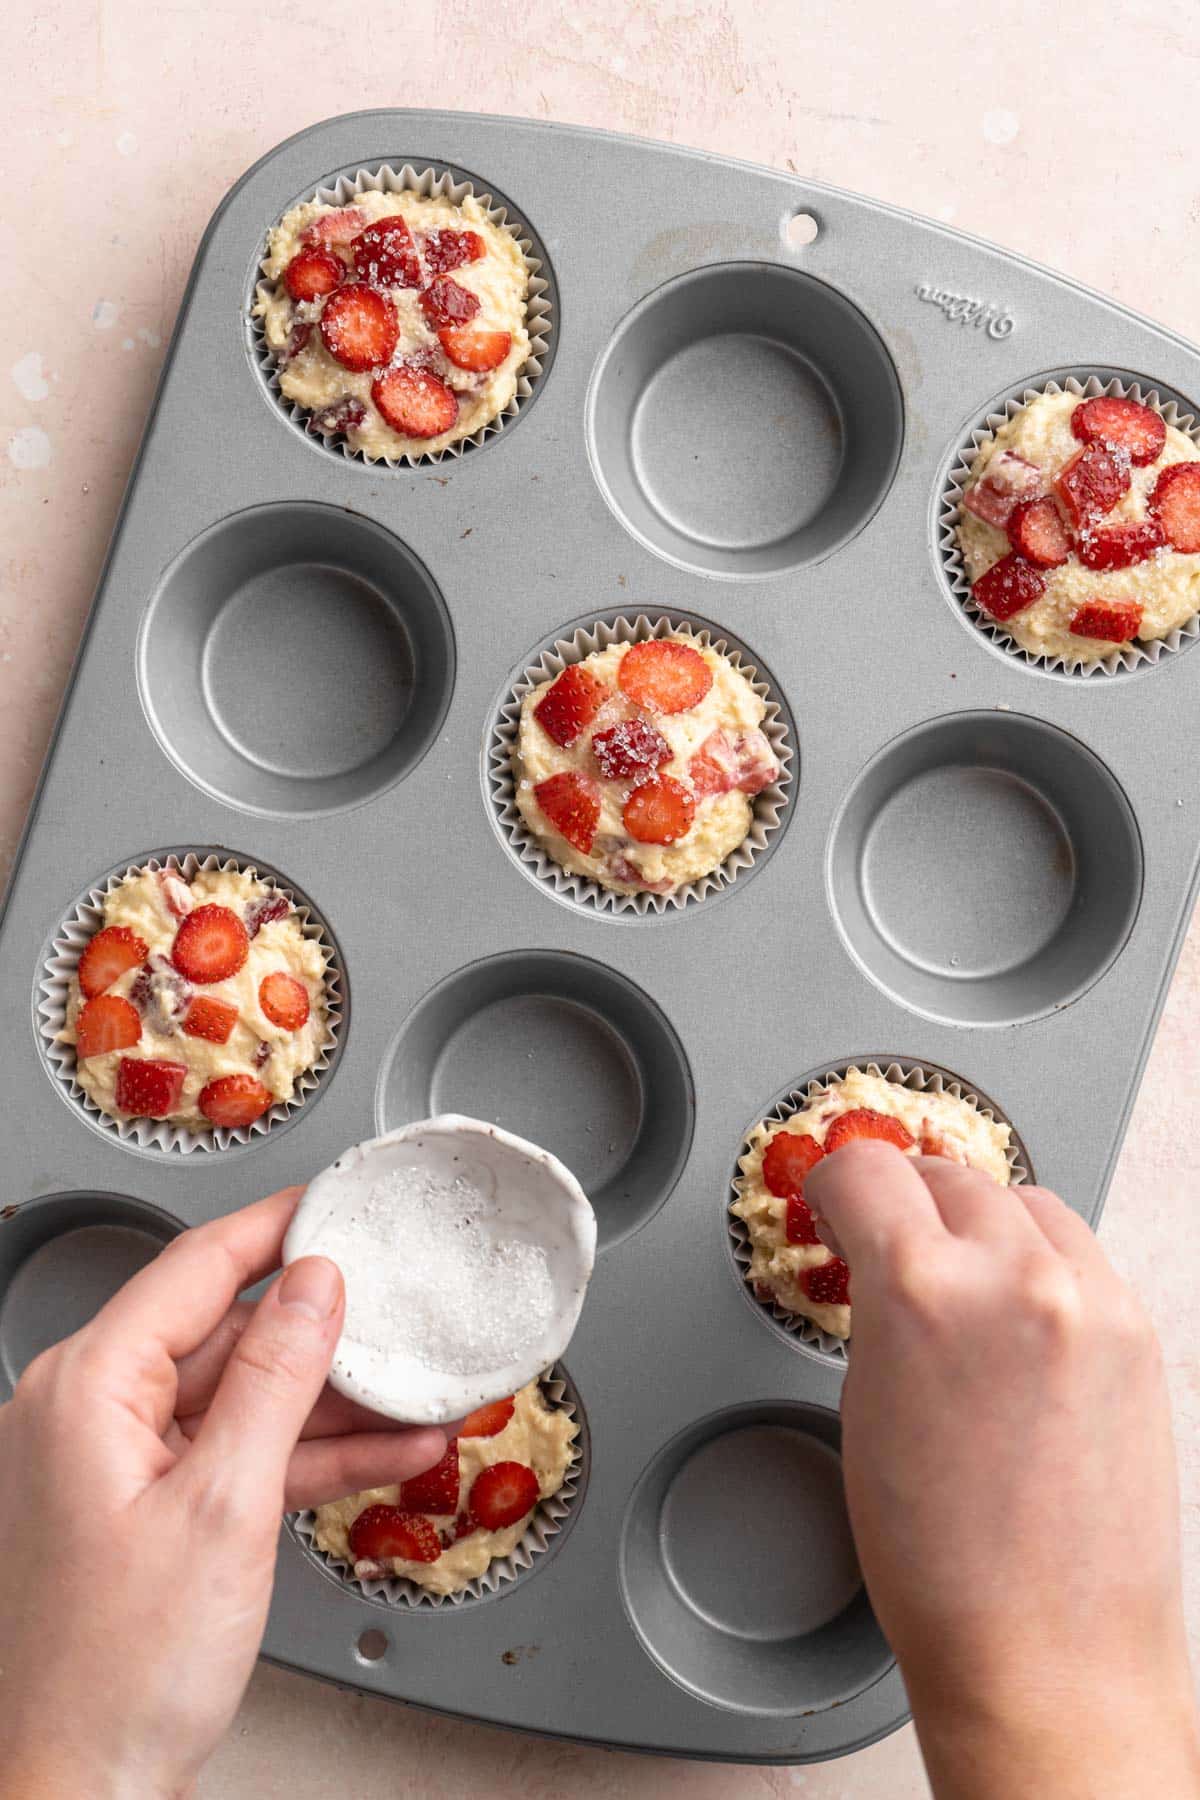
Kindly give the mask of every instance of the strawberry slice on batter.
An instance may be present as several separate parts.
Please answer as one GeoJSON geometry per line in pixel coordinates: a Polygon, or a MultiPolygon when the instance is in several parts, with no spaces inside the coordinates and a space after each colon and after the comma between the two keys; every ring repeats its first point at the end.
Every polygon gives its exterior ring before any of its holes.
{"type": "Polygon", "coordinates": [[[185,917],[194,907],[195,901],[191,886],[177,871],[170,869],[161,869],[158,878],[160,896],[166,909],[171,916],[177,919],[185,917]]]}
{"type": "Polygon", "coordinates": [[[651,712],[668,715],[692,709],[705,698],[713,684],[713,674],[704,657],[692,646],[669,639],[634,643],[625,653],[619,665],[618,685],[629,700],[651,712]]]}
{"type": "Polygon", "coordinates": [[[214,1126],[231,1129],[242,1128],[254,1122],[274,1103],[274,1094],[253,1076],[238,1073],[219,1077],[206,1084],[199,1095],[198,1106],[200,1111],[214,1126]]]}
{"type": "Polygon", "coordinates": [[[302,250],[292,259],[284,273],[284,281],[291,298],[298,303],[313,301],[333,292],[343,283],[347,270],[341,259],[328,250],[313,248],[302,250]]]}
{"type": "Polygon", "coordinates": [[[458,367],[472,372],[487,372],[501,365],[509,353],[512,343],[511,333],[501,330],[491,330],[469,325],[448,326],[438,331],[438,338],[449,360],[458,367]]]}
{"type": "Polygon", "coordinates": [[[127,927],[109,926],[99,931],[85,947],[78,964],[78,976],[80,987],[85,997],[92,998],[108,989],[130,969],[138,966],[147,958],[148,948],[145,942],[127,927]]]}
{"type": "Polygon", "coordinates": [[[1059,510],[1050,496],[1042,496],[1032,500],[1021,502],[1013,509],[1008,526],[1008,535],[1014,551],[1036,567],[1044,569],[1056,567],[1066,562],[1072,548],[1072,540],[1059,510]]]}
{"type": "Polygon", "coordinates": [[[1147,559],[1165,546],[1166,537],[1157,519],[1149,518],[1141,522],[1104,528],[1082,535],[1077,546],[1077,554],[1085,567],[1093,571],[1107,571],[1127,568],[1147,559]]]}
{"type": "Polygon", "coordinates": [[[460,1478],[458,1443],[452,1440],[441,1460],[431,1468],[401,1483],[399,1501],[401,1508],[410,1512],[452,1515],[457,1512],[460,1478]]]}
{"type": "Polygon", "coordinates": [[[849,1142],[862,1140],[876,1140],[888,1142],[905,1151],[912,1150],[916,1140],[899,1119],[869,1108],[854,1108],[835,1118],[826,1131],[824,1147],[826,1154],[831,1154],[849,1142]]]}
{"type": "Polygon", "coordinates": [[[248,902],[244,911],[245,928],[249,938],[254,940],[263,926],[288,916],[292,910],[290,901],[282,894],[276,892],[248,902]]]}
{"type": "Polygon", "coordinates": [[[227,1042],[238,1020],[238,1010],[236,1006],[205,995],[199,995],[193,999],[182,1022],[182,1031],[188,1036],[219,1044],[227,1042]]]}
{"type": "Polygon", "coordinates": [[[242,969],[249,952],[249,939],[243,920],[228,907],[217,904],[206,904],[195,909],[180,922],[170,956],[174,965],[186,979],[198,985],[212,984],[229,978],[242,969]]]}
{"type": "Polygon", "coordinates": [[[355,267],[366,282],[383,287],[420,288],[423,284],[421,265],[411,231],[406,221],[400,215],[388,215],[374,221],[353,239],[351,249],[355,267]]]}
{"type": "Polygon", "coordinates": [[[821,1243],[812,1210],[801,1194],[792,1194],[786,1198],[785,1236],[787,1244],[811,1246],[821,1243]]]}
{"type": "Polygon", "coordinates": [[[1002,623],[1035,602],[1045,593],[1044,575],[1014,552],[994,563],[972,586],[972,595],[978,605],[991,617],[1002,623]]]}
{"type": "Polygon", "coordinates": [[[130,1001],[119,996],[104,993],[86,1002],[76,1020],[76,1055],[80,1060],[128,1048],[137,1043],[141,1035],[141,1020],[136,1008],[130,1001]]]}
{"type": "Polygon", "coordinates": [[[1031,499],[1044,491],[1044,479],[1041,469],[1013,452],[1005,450],[994,454],[980,479],[964,493],[962,503],[964,509],[998,530],[1006,529],[1015,506],[1021,501],[1031,499]]]}
{"type": "Polygon", "coordinates": [[[1121,643],[1132,640],[1140,629],[1143,611],[1141,604],[1133,601],[1111,602],[1094,600],[1079,607],[1071,618],[1069,629],[1071,634],[1086,638],[1121,643]]]}
{"type": "Polygon", "coordinates": [[[421,1514],[407,1511],[397,1506],[378,1504],[367,1507],[354,1521],[349,1532],[350,1551],[355,1560],[381,1563],[393,1558],[411,1562],[427,1563],[436,1561],[442,1551],[441,1540],[431,1520],[421,1514]]]}
{"type": "Polygon", "coordinates": [[[167,1116],[178,1104],[187,1072],[186,1066],[169,1060],[122,1057],[118,1065],[115,1101],[118,1110],[132,1116],[161,1118],[167,1116]]]}
{"type": "Polygon", "coordinates": [[[448,272],[469,262],[482,259],[487,252],[483,239],[476,231],[445,228],[438,228],[425,233],[421,241],[421,250],[427,272],[432,276],[448,272]]]}
{"type": "Polygon", "coordinates": [[[630,780],[651,774],[672,757],[671,747],[659,731],[646,721],[632,717],[595,734],[591,745],[602,774],[609,780],[618,781],[630,780]]]}
{"type": "Polygon", "coordinates": [[[763,1181],[769,1192],[777,1197],[786,1197],[802,1193],[804,1182],[809,1172],[825,1156],[825,1151],[812,1135],[783,1129],[773,1134],[765,1149],[762,1164],[763,1181]]]}
{"type": "Polygon", "coordinates": [[[536,784],[534,792],[539,807],[549,822],[569,844],[586,856],[590,854],[601,810],[601,795],[598,781],[579,771],[561,771],[536,784]]]}
{"type": "Polygon", "coordinates": [[[779,772],[779,767],[766,734],[755,728],[742,733],[736,743],[737,775],[736,786],[749,797],[756,796],[775,780],[779,772]]]}
{"type": "Polygon", "coordinates": [[[550,738],[561,747],[569,747],[594,720],[608,692],[604,684],[582,664],[569,664],[541,697],[533,709],[534,716],[550,738]]]}
{"type": "Polygon", "coordinates": [[[452,390],[431,370],[407,362],[384,370],[372,383],[371,398],[386,423],[401,436],[419,439],[434,438],[451,429],[458,417],[458,399],[452,390]]]}
{"type": "Polygon", "coordinates": [[[731,791],[738,784],[740,771],[736,747],[733,741],[723,729],[717,727],[705,740],[689,760],[688,774],[698,800],[731,791]]]}
{"type": "Polygon", "coordinates": [[[1102,395],[1083,402],[1071,415],[1071,428],[1074,436],[1083,443],[1097,443],[1123,455],[1135,466],[1144,466],[1154,462],[1161,453],[1165,444],[1166,426],[1161,416],[1151,408],[1126,398],[1102,395]]]}
{"type": "Polygon", "coordinates": [[[437,275],[421,295],[421,306],[427,320],[435,330],[466,324],[479,313],[481,306],[480,298],[447,275],[437,275]]]}
{"type": "Polygon", "coordinates": [[[531,1468],[516,1461],[501,1461],[484,1468],[473,1482],[468,1499],[469,1516],[479,1525],[488,1530],[496,1531],[518,1522],[537,1505],[540,1492],[537,1476],[531,1468]]]}
{"type": "Polygon", "coordinates": [[[326,300],[320,323],[322,340],[329,354],[346,369],[359,372],[389,364],[399,339],[399,322],[394,304],[387,296],[364,284],[354,284],[339,289],[326,300]]]}
{"type": "Polygon", "coordinates": [[[310,1004],[308,990],[300,980],[282,969],[268,972],[259,985],[259,1003],[267,1018],[281,1028],[293,1032],[302,1028],[310,1016],[310,1004]]]}
{"type": "Polygon", "coordinates": [[[498,1435],[512,1420],[515,1409],[515,1397],[507,1397],[476,1409],[463,1420],[459,1433],[460,1438],[476,1437],[483,1438],[498,1435]]]}
{"type": "Polygon", "coordinates": [[[815,1304],[830,1305],[848,1305],[850,1300],[850,1270],[844,1259],[835,1257],[826,1263],[807,1268],[801,1274],[801,1285],[808,1299],[815,1304]]]}
{"type": "Polygon", "coordinates": [[[623,811],[623,824],[630,837],[641,843],[667,845],[677,842],[691,828],[695,815],[695,798],[690,789],[670,776],[657,775],[634,788],[625,803],[623,811]]]}
{"type": "Polygon", "coordinates": [[[1076,531],[1090,529],[1097,521],[1107,515],[1132,485],[1129,454],[1114,452],[1101,443],[1087,443],[1072,457],[1055,478],[1054,488],[1076,531]]]}
{"type": "Polygon", "coordinates": [[[1200,553],[1200,462],[1176,463],[1163,470],[1150,497],[1149,504],[1172,547],[1182,553],[1200,553]]]}
{"type": "Polygon", "coordinates": [[[361,209],[354,207],[344,207],[319,215],[311,222],[302,234],[301,243],[307,245],[349,244],[362,230],[367,221],[361,209]]]}

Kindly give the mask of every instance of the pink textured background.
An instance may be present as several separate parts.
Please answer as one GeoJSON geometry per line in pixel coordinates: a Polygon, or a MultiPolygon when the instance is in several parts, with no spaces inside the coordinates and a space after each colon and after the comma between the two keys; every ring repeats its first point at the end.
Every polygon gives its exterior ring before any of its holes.
{"type": "MultiPolygon", "coordinates": [[[[457,106],[616,128],[738,155],[893,201],[1016,248],[1198,338],[1200,313],[1194,274],[1200,214],[1191,118],[1200,61],[1188,13],[1145,0],[1106,10],[1041,8],[1034,25],[1025,0],[896,10],[880,0],[838,10],[799,0],[645,0],[623,9],[606,0],[440,0],[436,7],[375,6],[357,14],[323,0],[143,4],[135,0],[46,0],[35,16],[7,24],[9,165],[21,175],[0,231],[5,370],[0,371],[0,670],[0,860],[11,860],[198,236],[228,184],[278,139],[335,112],[385,105],[457,106]]],[[[787,1771],[672,1764],[535,1741],[420,1715],[263,1668],[199,1791],[220,1800],[480,1796],[501,1800],[633,1796],[905,1800],[927,1793],[911,1730],[843,1763],[787,1771]]],[[[1200,1375],[1186,1323],[1200,1273],[1192,1216],[1200,1156],[1200,940],[1193,931],[1177,975],[1103,1226],[1105,1245],[1151,1301],[1167,1348],[1182,1450],[1189,1610],[1200,1641],[1200,1375]]]]}

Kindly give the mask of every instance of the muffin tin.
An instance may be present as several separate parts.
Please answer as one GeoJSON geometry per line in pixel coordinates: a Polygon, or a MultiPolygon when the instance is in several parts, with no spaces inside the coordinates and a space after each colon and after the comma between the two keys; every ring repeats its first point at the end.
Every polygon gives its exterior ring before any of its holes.
{"type": "Polygon", "coordinates": [[[511,1726],[682,1755],[771,1763],[823,1759],[873,1741],[905,1718],[904,1690],[860,1585],[840,1492],[837,1404],[845,1364],[747,1302],[726,1210],[745,1130],[810,1073],[858,1062],[940,1071],[1013,1122],[1030,1173],[1097,1218],[1196,886],[1200,658],[1168,653],[1105,681],[1034,668],[977,629],[941,547],[945,494],[964,444],[1013,394],[1068,375],[1136,383],[1197,413],[1200,353],[1178,338],[1025,262],[905,214],[770,171],[644,142],[469,114],[376,111],[314,126],[263,158],[225,199],[202,244],[0,928],[0,998],[11,1021],[6,1185],[0,1216],[0,1385],[175,1231],[308,1175],[374,1132],[447,1106],[496,1120],[562,1154],[593,1195],[602,1246],[589,1301],[562,1371],[585,1429],[587,1466],[552,1546],[515,1579],[455,1606],[419,1607],[319,1568],[296,1521],[284,1526],[266,1655],[345,1685],[511,1726]],[[82,893],[166,845],[281,871],[335,938],[342,987],[338,1055],[287,1121],[201,1156],[97,1129],[46,1063],[38,1011],[44,961],[82,893]],[[385,166],[447,174],[503,201],[543,258],[553,354],[512,417],[462,456],[390,468],[347,457],[298,429],[271,391],[248,316],[266,229],[298,198],[385,166]],[[765,852],[683,907],[582,904],[513,851],[496,793],[495,748],[506,702],[542,652],[615,617],[700,620],[762,674],[790,729],[790,783],[765,852]]]}

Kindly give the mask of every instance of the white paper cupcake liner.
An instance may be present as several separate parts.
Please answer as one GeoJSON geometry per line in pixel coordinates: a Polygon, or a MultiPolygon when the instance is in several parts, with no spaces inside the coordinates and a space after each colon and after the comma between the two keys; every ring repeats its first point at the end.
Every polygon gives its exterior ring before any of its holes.
{"type": "Polygon", "coordinates": [[[563,1411],[577,1423],[577,1434],[572,1443],[572,1456],[561,1487],[552,1495],[540,1501],[523,1536],[508,1556],[495,1559],[485,1571],[459,1591],[445,1595],[433,1593],[406,1577],[358,1577],[351,1563],[319,1549],[315,1543],[316,1515],[312,1510],[287,1515],[286,1523],[299,1544],[324,1575],[363,1598],[380,1605],[427,1612],[458,1609],[502,1593],[535,1569],[537,1559],[556,1546],[581,1503],[587,1480],[589,1447],[586,1423],[576,1390],[562,1366],[557,1364],[541,1377],[542,1394],[553,1409],[563,1411]]]}
{"type": "Polygon", "coordinates": [[[330,185],[322,185],[287,207],[311,201],[333,206],[347,205],[364,192],[411,192],[427,198],[446,198],[456,205],[473,196],[493,224],[515,240],[527,267],[526,326],[530,341],[530,353],[518,373],[516,391],[508,406],[478,431],[438,451],[410,452],[396,458],[367,456],[339,434],[323,434],[310,429],[313,412],[285,397],[279,383],[280,365],[267,343],[262,319],[254,315],[255,304],[271,299],[275,284],[265,279],[257,280],[247,312],[253,358],[267,388],[280,411],[302,435],[345,459],[376,469],[429,464],[460,456],[500,432],[532,397],[549,364],[553,323],[550,283],[531,230],[504,205],[466,179],[456,179],[448,170],[407,164],[398,169],[386,164],[337,176],[330,185]]]}
{"type": "MultiPolygon", "coordinates": [[[[974,1106],[985,1119],[1010,1126],[1011,1135],[1007,1153],[1012,1186],[1032,1179],[1028,1155],[1013,1124],[1001,1109],[948,1071],[902,1059],[878,1060],[855,1059],[802,1078],[751,1125],[743,1139],[731,1185],[734,1200],[742,1199],[746,1183],[744,1165],[751,1150],[750,1137],[760,1124],[782,1123],[811,1104],[833,1083],[844,1079],[851,1071],[877,1076],[919,1092],[945,1093],[974,1106]]],[[[728,1238],[734,1268],[746,1298],[791,1344],[825,1360],[844,1366],[848,1359],[848,1342],[824,1331],[811,1320],[788,1310],[776,1300],[759,1298],[750,1275],[752,1245],[746,1221],[727,1210],[728,1238]]]]}
{"type": "Polygon", "coordinates": [[[65,1095],[93,1125],[127,1145],[144,1150],[176,1152],[215,1151],[251,1143],[279,1123],[292,1117],[315,1090],[340,1053],[340,1031],[344,1007],[344,980],[338,951],[332,935],[310,901],[272,870],[227,854],[163,851],[111,872],[83,895],[55,933],[39,977],[35,1002],[38,1032],[46,1067],[65,1095]],[[75,1047],[59,1040],[66,1023],[69,986],[85,946],[103,925],[103,899],[129,875],[173,867],[189,880],[199,871],[237,871],[260,879],[290,900],[304,936],[320,945],[326,957],[325,996],[328,1036],[316,1063],[299,1077],[291,1100],[276,1103],[248,1128],[192,1130],[165,1120],[119,1119],[101,1110],[77,1081],[75,1047]]]}
{"type": "Polygon", "coordinates": [[[733,638],[700,620],[687,617],[637,614],[633,619],[620,614],[578,626],[536,655],[501,704],[487,750],[488,783],[501,836],[519,862],[562,897],[609,914],[646,917],[671,913],[731,886],[739,874],[755,866],[778,839],[794,774],[794,729],[780,697],[756,667],[751,653],[733,638]],[[712,872],[670,894],[618,893],[559,865],[525,823],[516,802],[516,756],[522,704],[527,694],[544,681],[555,679],[565,667],[615,643],[628,644],[672,636],[689,638],[725,657],[745,676],[767,707],[761,727],[781,768],[778,778],[753,799],[752,825],[744,841],[712,872]]]}
{"type": "Polygon", "coordinates": [[[1103,395],[1130,399],[1155,409],[1166,422],[1200,444],[1200,424],[1172,398],[1162,399],[1158,390],[1112,377],[1104,382],[1095,374],[1081,378],[1071,375],[1023,388],[1007,397],[997,410],[989,411],[956,452],[939,502],[938,531],[942,565],[952,592],[975,628],[999,647],[1031,668],[1076,677],[1127,673],[1157,664],[1166,656],[1193,643],[1200,635],[1200,613],[1163,638],[1138,642],[1096,660],[1037,654],[1026,649],[976,604],[958,541],[964,492],[978,454],[999,429],[1039,395],[1066,393],[1085,400],[1103,395]]]}

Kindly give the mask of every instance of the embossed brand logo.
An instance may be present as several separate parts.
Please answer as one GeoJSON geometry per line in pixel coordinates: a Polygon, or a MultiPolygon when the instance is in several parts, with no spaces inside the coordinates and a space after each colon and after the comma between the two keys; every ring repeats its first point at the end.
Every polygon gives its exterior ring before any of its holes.
{"type": "Polygon", "coordinates": [[[918,285],[915,290],[919,299],[937,305],[950,322],[984,330],[988,337],[999,340],[1007,338],[1015,328],[1015,320],[1004,307],[950,291],[926,282],[918,285]]]}

